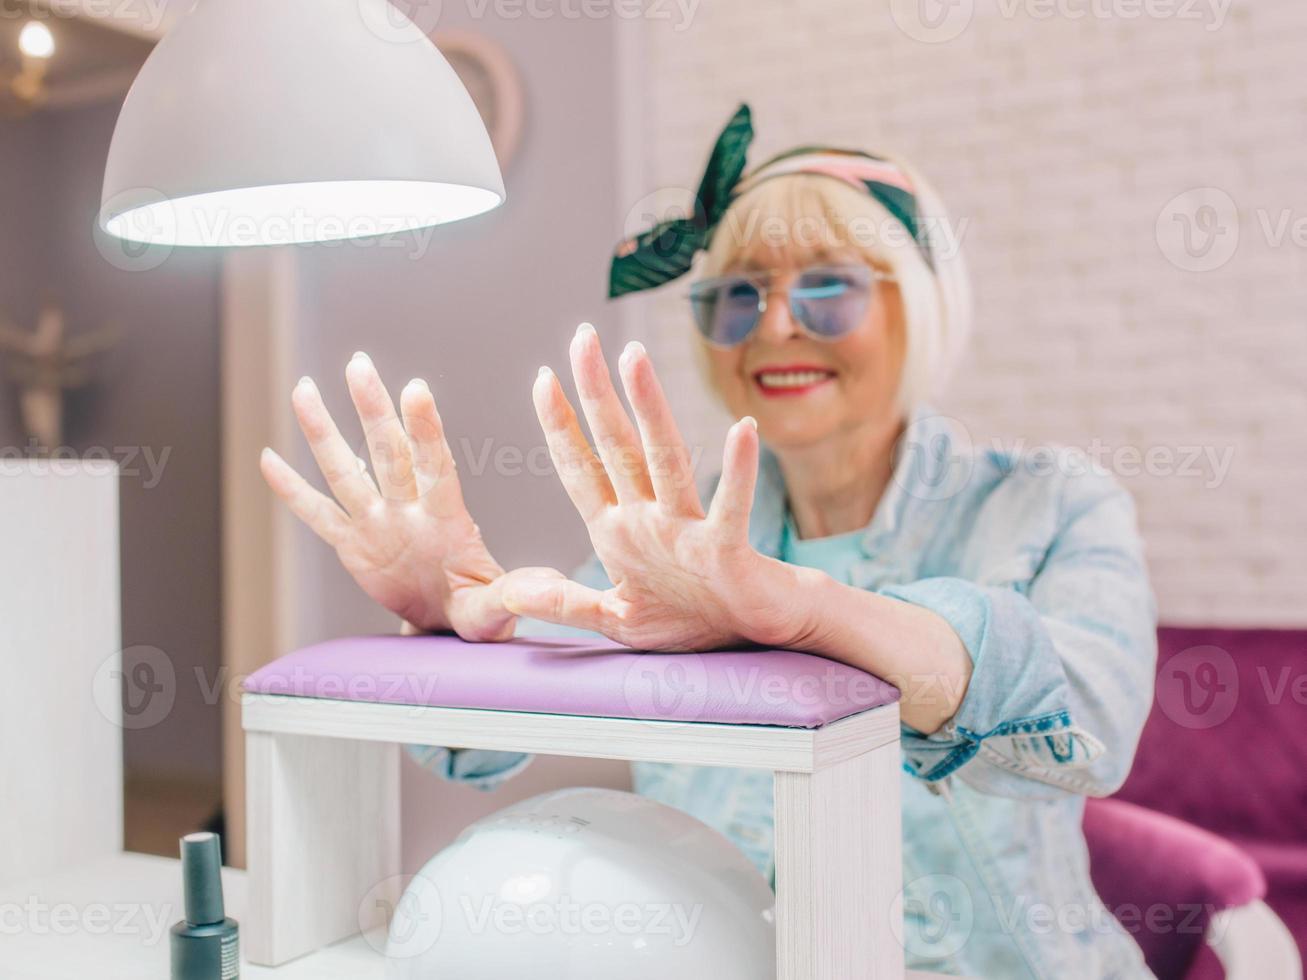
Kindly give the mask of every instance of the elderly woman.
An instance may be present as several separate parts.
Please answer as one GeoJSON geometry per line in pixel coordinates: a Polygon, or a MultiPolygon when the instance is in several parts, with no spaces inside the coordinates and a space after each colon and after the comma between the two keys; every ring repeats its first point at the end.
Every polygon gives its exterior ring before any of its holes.
{"type": "MultiPolygon", "coordinates": [[[[957,249],[941,247],[942,209],[921,178],[900,163],[861,153],[805,146],[743,173],[752,128],[747,107],[740,107],[713,149],[694,218],[667,222],[619,248],[612,270],[612,295],[663,284],[689,270],[696,250],[707,249],[689,293],[708,384],[733,415],[720,475],[700,500],[687,451],[649,358],[640,343],[628,344],[618,363],[633,419],[622,406],[592,327],[583,324],[571,342],[571,367],[594,448],[553,372],[541,367],[532,394],[556,469],[589,531],[595,556],[571,579],[552,569],[505,570],[491,557],[466,509],[432,394],[421,380],[405,386],[397,413],[368,357],[356,354],[345,373],[374,461],[375,484],[340,435],[308,378],[295,387],[292,406],[336,501],[315,490],[269,450],[262,468],[271,487],[331,546],[367,593],[418,631],[452,630],[471,640],[506,640],[527,617],[607,636],[640,649],[706,651],[752,643],[818,653],[894,681],[902,691],[905,942],[912,967],[998,978],[1147,977],[1139,949],[1103,907],[1091,884],[1081,822],[1085,796],[1110,794],[1125,778],[1150,701],[1155,652],[1153,607],[1128,494],[1070,450],[1029,457],[971,451],[958,428],[926,408],[967,333],[969,298],[957,249]]],[[[637,791],[690,812],[728,835],[769,877],[773,871],[770,773],[641,763],[633,771],[637,791]]],[[[427,747],[414,754],[441,774],[490,787],[526,764],[524,756],[427,747]]]]}

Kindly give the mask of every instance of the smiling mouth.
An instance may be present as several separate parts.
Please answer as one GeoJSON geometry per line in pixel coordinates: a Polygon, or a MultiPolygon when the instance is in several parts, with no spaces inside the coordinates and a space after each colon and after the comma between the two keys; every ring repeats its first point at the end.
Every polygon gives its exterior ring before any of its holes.
{"type": "Polygon", "coordinates": [[[780,396],[804,394],[827,383],[835,377],[835,372],[819,367],[804,365],[795,365],[773,368],[766,368],[753,372],[752,378],[762,393],[768,396],[780,396]]]}

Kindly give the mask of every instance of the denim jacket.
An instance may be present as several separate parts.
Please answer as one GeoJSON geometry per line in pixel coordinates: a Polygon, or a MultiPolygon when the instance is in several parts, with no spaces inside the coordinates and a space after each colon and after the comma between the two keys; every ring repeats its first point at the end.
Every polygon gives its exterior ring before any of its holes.
{"type": "MultiPolygon", "coordinates": [[[[896,453],[893,477],[861,539],[864,560],[853,565],[848,584],[930,609],[950,623],[973,658],[973,674],[956,716],[930,736],[902,728],[904,939],[909,967],[992,978],[1109,978],[1150,976],[1136,944],[1102,905],[1090,881],[1082,820],[1085,797],[1111,794],[1127,775],[1151,700],[1156,653],[1155,615],[1131,498],[1076,450],[1048,449],[1022,454],[973,449],[960,423],[926,411],[915,414],[896,453]]],[[[774,879],[772,774],[762,771],[637,762],[632,775],[637,792],[687,811],[727,835],[769,879],[774,879]]],[[[491,789],[529,762],[518,754],[412,746],[414,758],[442,776],[491,789]]],[[[763,451],[749,532],[753,546],[766,555],[778,556],[786,508],[785,488],[774,456],[763,451]]],[[[608,579],[593,556],[576,575],[589,585],[607,587],[608,579]]],[[[555,628],[529,621],[518,628],[524,636],[560,632],[555,628]]]]}

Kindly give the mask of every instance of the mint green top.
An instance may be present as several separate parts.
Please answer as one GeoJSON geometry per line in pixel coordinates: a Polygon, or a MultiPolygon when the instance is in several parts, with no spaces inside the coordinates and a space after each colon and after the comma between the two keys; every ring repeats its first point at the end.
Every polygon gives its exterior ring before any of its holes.
{"type": "Polygon", "coordinates": [[[787,507],[781,532],[779,559],[788,563],[821,570],[843,584],[852,584],[854,566],[867,560],[861,544],[866,533],[864,528],[829,536],[807,539],[800,538],[793,516],[787,507]]]}

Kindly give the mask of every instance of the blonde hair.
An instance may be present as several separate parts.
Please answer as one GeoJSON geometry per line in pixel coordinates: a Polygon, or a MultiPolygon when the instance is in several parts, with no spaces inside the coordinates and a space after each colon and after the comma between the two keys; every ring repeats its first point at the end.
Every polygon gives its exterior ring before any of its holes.
{"type": "MultiPolygon", "coordinates": [[[[964,350],[971,323],[970,287],[960,248],[960,232],[952,226],[938,196],[918,174],[900,161],[895,161],[915,186],[921,230],[929,242],[935,267],[933,272],[905,227],[877,199],[833,177],[799,172],[765,179],[748,189],[732,203],[718,225],[696,275],[703,277],[718,276],[749,263],[750,253],[780,249],[796,252],[799,264],[839,251],[856,251],[871,265],[895,278],[902,304],[907,349],[897,397],[906,413],[939,394],[964,350]]],[[[706,344],[699,343],[699,360],[706,373],[706,344]]]]}

